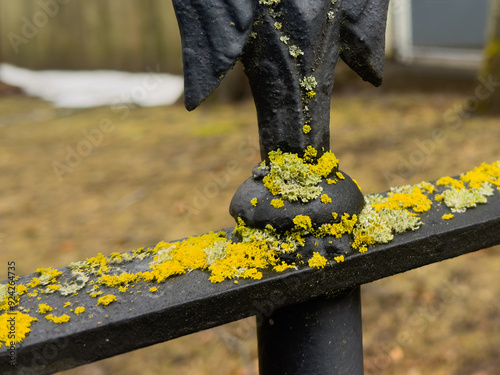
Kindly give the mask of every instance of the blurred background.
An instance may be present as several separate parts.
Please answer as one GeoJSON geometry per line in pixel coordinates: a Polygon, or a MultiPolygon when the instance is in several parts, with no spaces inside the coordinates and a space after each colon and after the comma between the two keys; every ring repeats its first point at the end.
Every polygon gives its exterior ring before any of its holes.
{"type": "MultiPolygon", "coordinates": [[[[85,0],[0,0],[0,266],[0,279],[6,279],[7,261],[16,260],[18,274],[33,273],[37,267],[59,267],[97,254],[128,250],[234,225],[227,208],[233,194],[259,160],[256,114],[245,76],[239,63],[212,96],[194,112],[187,112],[182,104],[182,62],[179,32],[170,0],[85,0]],[[127,73],[101,75],[103,70],[127,73]],[[91,100],[102,96],[102,104],[91,100]]],[[[382,88],[372,88],[343,65],[338,64],[331,114],[333,150],[340,159],[342,169],[358,180],[364,193],[381,192],[395,186],[460,174],[482,163],[500,160],[500,0],[401,0],[392,2],[388,20],[386,77],[382,88]]],[[[363,286],[363,320],[366,374],[431,374],[486,375],[500,374],[500,249],[496,247],[385,279],[363,286]]],[[[255,321],[251,318],[71,370],[63,374],[225,374],[246,375],[257,374],[255,321]]]]}

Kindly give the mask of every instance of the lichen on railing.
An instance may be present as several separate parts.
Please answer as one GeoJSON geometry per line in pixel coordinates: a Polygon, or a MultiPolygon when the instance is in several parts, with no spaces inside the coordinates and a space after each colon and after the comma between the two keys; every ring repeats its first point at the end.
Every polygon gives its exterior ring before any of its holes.
{"type": "MultiPolygon", "coordinates": [[[[417,230],[422,225],[421,216],[435,205],[443,208],[442,220],[448,220],[479,204],[487,204],[487,197],[493,195],[495,190],[500,190],[500,160],[491,164],[483,164],[457,178],[443,177],[434,184],[426,182],[393,188],[385,195],[380,194],[366,195],[364,208],[359,216],[332,212],[332,222],[315,227],[307,215],[298,215],[293,221],[295,227],[285,232],[276,232],[270,225],[263,229],[251,228],[240,220],[232,233],[214,232],[174,242],[160,242],[156,246],[107,256],[100,254],[82,261],[74,262],[68,265],[69,274],[65,275],[60,270],[49,268],[39,268],[35,277],[25,284],[15,282],[15,288],[9,290],[9,284],[0,284],[0,311],[9,311],[0,315],[0,345],[21,342],[40,318],[56,324],[61,324],[78,319],[85,311],[85,305],[79,301],[79,293],[86,293],[98,305],[105,307],[119,300],[122,293],[132,293],[136,283],[141,282],[149,283],[147,290],[134,292],[140,297],[140,293],[156,293],[170,277],[187,273],[195,269],[206,271],[210,281],[214,283],[230,280],[237,284],[240,278],[259,279],[263,277],[262,271],[266,269],[283,273],[286,269],[303,267],[320,268],[345,261],[351,253],[328,252],[316,242],[326,238],[340,239],[347,235],[351,249],[356,252],[366,252],[369,246],[391,241],[396,233],[417,230]],[[124,272],[120,266],[133,261],[146,261],[149,265],[149,270],[134,273],[124,272]],[[63,311],[57,311],[44,301],[44,297],[55,293],[68,300],[62,305],[63,311]],[[305,246],[307,239],[313,241],[313,250],[307,260],[298,250],[305,246]],[[26,298],[39,300],[37,311],[31,311],[21,305],[26,298]],[[15,337],[9,337],[9,319],[16,319],[15,337]],[[65,276],[67,281],[60,281],[65,276]]],[[[343,183],[340,177],[336,183],[343,183]]],[[[321,195],[314,199],[321,201],[321,195]]]]}

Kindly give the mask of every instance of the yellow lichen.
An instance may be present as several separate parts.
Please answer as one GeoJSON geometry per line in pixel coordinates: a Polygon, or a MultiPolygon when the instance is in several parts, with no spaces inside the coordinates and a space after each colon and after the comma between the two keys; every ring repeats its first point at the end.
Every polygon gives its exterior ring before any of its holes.
{"type": "Polygon", "coordinates": [[[257,206],[258,203],[258,199],[257,198],[253,198],[250,202],[254,207],[257,206]]]}
{"type": "Polygon", "coordinates": [[[49,314],[45,316],[46,319],[53,322],[58,324],[65,323],[70,321],[70,316],[66,314],[64,314],[58,317],[51,315],[53,314],[49,314]]]}
{"type": "Polygon", "coordinates": [[[308,134],[311,130],[311,126],[307,124],[306,123],[303,127],[303,129],[302,129],[304,134],[308,134]]]}
{"type": "Polygon", "coordinates": [[[159,291],[158,290],[158,288],[156,287],[152,287],[148,290],[152,293],[159,291]]]}
{"type": "Polygon", "coordinates": [[[53,310],[53,308],[47,304],[39,304],[38,307],[38,311],[40,314],[44,314],[53,310]]]}
{"type": "Polygon", "coordinates": [[[444,186],[446,185],[457,188],[458,189],[464,189],[465,187],[464,183],[461,181],[460,181],[448,176],[444,176],[446,177],[442,177],[436,181],[436,185],[440,186],[444,186]]]}
{"type": "Polygon", "coordinates": [[[282,272],[287,269],[290,269],[295,267],[295,264],[290,265],[283,261],[282,260],[281,264],[277,265],[273,267],[273,271],[278,272],[282,272]]]}
{"type": "Polygon", "coordinates": [[[112,303],[113,302],[117,301],[117,297],[115,295],[109,294],[99,298],[98,301],[97,305],[101,305],[106,306],[112,303]]]}
{"type": "Polygon", "coordinates": [[[442,217],[443,220],[449,220],[453,218],[455,216],[452,214],[444,214],[442,217]]]}
{"type": "Polygon", "coordinates": [[[356,185],[361,192],[361,188],[357,181],[358,180],[353,179],[352,180],[356,185]]]}
{"type": "Polygon", "coordinates": [[[332,202],[332,199],[326,194],[322,194],[324,195],[321,195],[320,199],[323,204],[328,204],[332,202]]]}
{"type": "Polygon", "coordinates": [[[342,255],[334,257],[334,260],[338,263],[344,262],[345,260],[344,255],[342,255]]]}
{"type": "Polygon", "coordinates": [[[78,306],[80,307],[76,307],[74,311],[74,314],[78,316],[79,315],[85,312],[85,307],[83,306],[78,306]]]}
{"type": "Polygon", "coordinates": [[[312,230],[312,222],[310,217],[306,215],[297,215],[293,220],[296,229],[304,231],[309,232],[312,230]]]}
{"type": "Polygon", "coordinates": [[[276,209],[284,207],[284,201],[281,199],[273,199],[270,204],[276,209]]]}
{"type": "Polygon", "coordinates": [[[13,312],[5,313],[0,316],[0,347],[4,344],[11,346],[11,344],[15,344],[23,341],[28,333],[31,331],[30,327],[33,322],[39,320],[24,313],[17,311],[13,312]]]}
{"type": "Polygon", "coordinates": [[[98,280],[99,284],[105,285],[109,287],[113,287],[127,285],[131,283],[136,282],[138,278],[138,275],[130,273],[124,272],[119,275],[102,275],[98,280]]]}
{"type": "Polygon", "coordinates": [[[313,268],[314,267],[319,269],[320,268],[324,268],[328,261],[328,260],[317,252],[314,252],[312,257],[309,259],[308,263],[309,267],[313,268]]]}

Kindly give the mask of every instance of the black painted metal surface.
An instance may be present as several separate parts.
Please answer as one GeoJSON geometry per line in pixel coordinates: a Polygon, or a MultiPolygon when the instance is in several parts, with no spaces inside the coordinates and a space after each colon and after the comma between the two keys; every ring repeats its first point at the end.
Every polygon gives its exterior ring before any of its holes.
{"type": "Polygon", "coordinates": [[[219,84],[238,59],[242,61],[251,86],[257,110],[262,159],[266,158],[269,152],[279,148],[284,152],[301,153],[310,144],[322,153],[322,149],[329,150],[329,127],[331,94],[334,82],[333,72],[339,56],[364,79],[378,86],[382,82],[385,53],[385,29],[389,0],[173,0],[182,38],[185,84],[185,105],[190,110],[195,109],[219,84]],[[314,99],[308,101],[300,81],[309,75],[317,80],[314,99]],[[311,122],[311,131],[306,134],[301,130],[306,122],[311,122]],[[297,47],[295,57],[289,49],[293,47],[297,47]]]}
{"type": "MultiPolygon", "coordinates": [[[[43,319],[35,323],[29,336],[17,346],[17,368],[9,367],[6,346],[0,348],[0,374],[27,374],[42,375],[74,367],[123,353],[253,315],[257,315],[260,320],[268,318],[278,309],[344,290],[421,266],[500,244],[500,194],[497,190],[494,196],[488,198],[488,203],[469,210],[462,214],[456,214],[454,220],[446,221],[440,218],[448,209],[439,203],[421,218],[425,224],[417,231],[397,235],[391,243],[372,247],[364,254],[357,253],[346,258],[345,262],[321,269],[302,268],[298,270],[288,270],[282,273],[265,272],[262,280],[241,280],[237,286],[231,281],[218,284],[210,284],[207,273],[197,271],[167,280],[156,294],[143,295],[139,301],[136,295],[124,294],[120,301],[106,307],[96,306],[96,301],[83,292],[79,297],[94,317],[80,319],[57,326],[43,319]]],[[[126,271],[140,271],[146,268],[148,264],[139,262],[122,268],[126,271]]],[[[54,294],[49,304],[55,307],[64,305],[65,299],[54,294]]],[[[36,310],[38,301],[34,298],[30,303],[22,303],[24,307],[36,310]]],[[[137,283],[136,290],[148,290],[150,285],[137,283]]],[[[19,282],[30,280],[33,274],[20,278],[19,282]]]]}
{"type": "Polygon", "coordinates": [[[363,375],[363,356],[361,307],[360,288],[358,287],[333,297],[322,297],[298,304],[277,309],[258,326],[259,375],[363,375]]]}

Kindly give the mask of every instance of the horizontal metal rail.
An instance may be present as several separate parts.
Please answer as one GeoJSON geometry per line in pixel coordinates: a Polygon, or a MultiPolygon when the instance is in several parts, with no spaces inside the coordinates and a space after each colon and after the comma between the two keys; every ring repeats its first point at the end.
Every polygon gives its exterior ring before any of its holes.
{"type": "MultiPolygon", "coordinates": [[[[120,300],[106,307],[96,306],[96,300],[83,291],[75,298],[86,307],[86,313],[67,323],[56,325],[44,319],[40,319],[32,327],[32,331],[24,341],[16,346],[17,367],[9,366],[9,355],[5,346],[0,349],[0,374],[32,374],[41,375],[72,368],[254,315],[261,323],[268,319],[276,310],[323,296],[341,294],[347,290],[354,290],[360,285],[429,264],[500,244],[500,194],[497,190],[493,196],[488,198],[488,203],[458,214],[451,220],[442,220],[441,216],[447,211],[444,205],[437,204],[428,212],[422,215],[423,226],[419,230],[396,235],[392,242],[372,247],[365,253],[356,253],[347,257],[344,262],[318,269],[305,267],[280,273],[265,270],[262,280],[239,280],[238,285],[232,282],[210,283],[206,272],[196,271],[170,279],[163,283],[156,293],[147,293],[152,284],[137,282],[134,291],[144,291],[139,300],[136,294],[120,293],[120,300]]],[[[127,272],[147,271],[148,261],[136,261],[120,267],[127,272]]],[[[47,303],[61,311],[68,298],[52,293],[47,303]]],[[[23,307],[36,311],[39,302],[35,296],[22,303],[23,307]]],[[[28,283],[34,275],[21,276],[18,283],[28,283]]],[[[344,240],[343,245],[347,252],[349,244],[344,240]]],[[[66,274],[70,274],[70,269],[60,268],[66,274]]]]}

